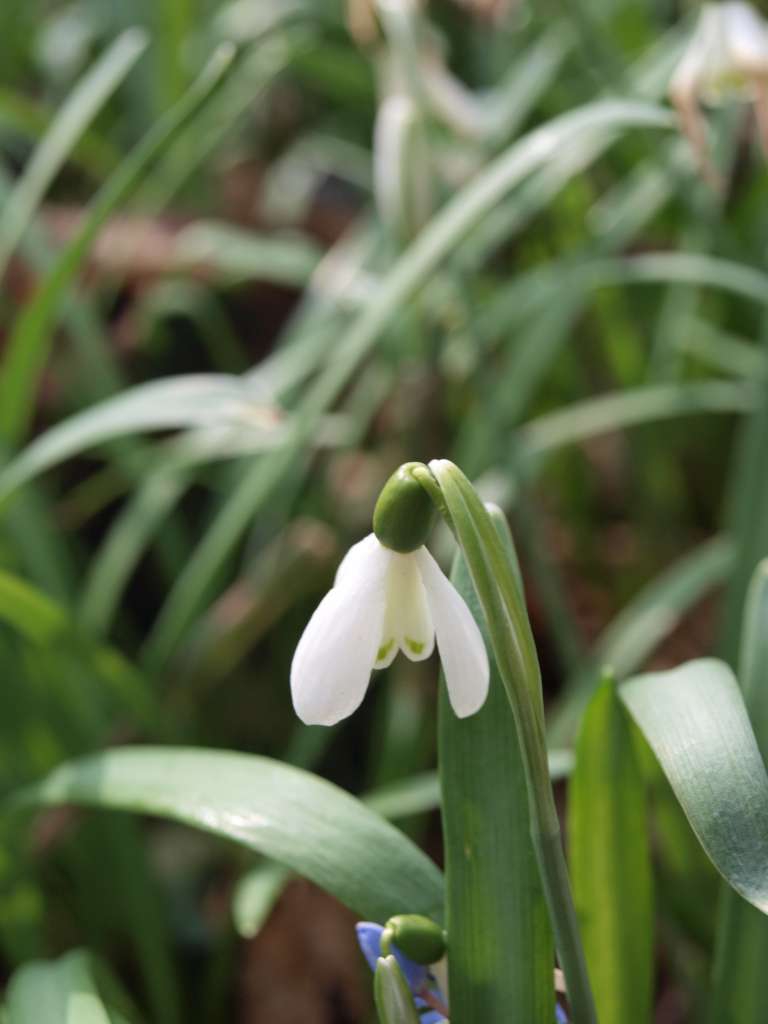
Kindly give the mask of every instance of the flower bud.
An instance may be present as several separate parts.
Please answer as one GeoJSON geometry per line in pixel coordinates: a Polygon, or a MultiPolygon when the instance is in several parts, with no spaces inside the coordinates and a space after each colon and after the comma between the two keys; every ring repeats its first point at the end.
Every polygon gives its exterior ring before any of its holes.
{"type": "Polygon", "coordinates": [[[374,997],[380,1024],[419,1024],[419,1017],[411,993],[396,959],[392,954],[378,959],[374,977],[374,997]]]}
{"type": "Polygon", "coordinates": [[[422,464],[411,462],[402,465],[389,479],[380,493],[373,515],[373,527],[375,535],[383,546],[403,554],[417,550],[424,544],[431,526],[434,510],[431,499],[421,485],[412,475],[412,469],[422,464]]]}
{"type": "Polygon", "coordinates": [[[395,944],[398,949],[417,964],[426,965],[435,963],[443,957],[446,949],[445,933],[441,927],[427,917],[413,914],[404,914],[392,917],[387,921],[382,937],[382,949],[387,950],[391,944],[395,944]]]}

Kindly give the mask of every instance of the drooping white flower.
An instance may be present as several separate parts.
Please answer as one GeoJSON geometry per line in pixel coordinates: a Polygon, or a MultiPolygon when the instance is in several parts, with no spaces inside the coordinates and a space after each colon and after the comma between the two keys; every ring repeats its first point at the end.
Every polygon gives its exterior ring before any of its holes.
{"type": "Polygon", "coordinates": [[[480,631],[466,604],[424,546],[404,555],[383,546],[373,533],[351,548],[338,569],[334,586],[320,603],[298,643],[291,669],[291,688],[295,711],[306,724],[332,725],[351,714],[362,703],[373,668],[386,668],[400,649],[412,661],[424,660],[432,654],[436,639],[453,711],[461,718],[473,714],[484,704],[489,684],[489,663],[480,631]]]}
{"type": "Polygon", "coordinates": [[[720,103],[730,96],[744,96],[754,101],[764,148],[768,141],[768,25],[757,10],[743,0],[729,0],[722,3],[708,3],[703,6],[694,33],[670,81],[669,94],[680,114],[683,126],[706,169],[710,170],[706,155],[706,127],[700,111],[700,103],[720,103]]]}

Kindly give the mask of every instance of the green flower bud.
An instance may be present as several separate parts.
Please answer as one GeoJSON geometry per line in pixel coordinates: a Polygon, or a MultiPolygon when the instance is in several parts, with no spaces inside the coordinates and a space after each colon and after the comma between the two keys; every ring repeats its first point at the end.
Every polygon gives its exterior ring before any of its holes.
{"type": "Polygon", "coordinates": [[[401,554],[411,552],[424,545],[432,523],[434,508],[431,498],[412,474],[413,469],[423,464],[411,462],[402,465],[388,480],[381,492],[374,511],[373,522],[374,533],[382,545],[401,554]]]}
{"type": "Polygon", "coordinates": [[[416,963],[426,965],[435,963],[443,957],[446,949],[446,939],[444,930],[430,919],[420,915],[405,914],[392,917],[386,923],[381,942],[382,950],[388,950],[391,944],[395,944],[400,951],[416,963]]]}
{"type": "Polygon", "coordinates": [[[374,979],[374,998],[380,1024],[419,1024],[419,1015],[416,1009],[413,996],[394,955],[378,958],[374,979]]]}

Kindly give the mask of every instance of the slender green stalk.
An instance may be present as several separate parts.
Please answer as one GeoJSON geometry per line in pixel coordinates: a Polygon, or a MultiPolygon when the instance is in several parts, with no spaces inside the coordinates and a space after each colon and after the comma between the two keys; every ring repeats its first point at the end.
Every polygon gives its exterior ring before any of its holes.
{"type": "Polygon", "coordinates": [[[449,522],[464,555],[488,626],[493,651],[515,720],[529,797],[531,836],[552,921],[560,963],[564,971],[574,1024],[596,1024],[596,1015],[568,877],[555,802],[548,769],[540,669],[524,601],[504,554],[503,546],[487,510],[465,476],[451,462],[436,460],[427,467],[419,467],[413,472],[432,496],[438,487],[441,495],[436,507],[448,510],[449,522]]]}

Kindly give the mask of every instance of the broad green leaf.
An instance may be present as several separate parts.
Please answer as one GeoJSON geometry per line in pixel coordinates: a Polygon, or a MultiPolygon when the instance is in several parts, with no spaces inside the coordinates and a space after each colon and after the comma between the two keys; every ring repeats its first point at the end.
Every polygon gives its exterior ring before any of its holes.
{"type": "MultiPolygon", "coordinates": [[[[768,1006],[768,919],[731,890],[723,886],[720,902],[713,969],[713,979],[708,1020],[713,1024],[763,1024],[768,1006]]],[[[765,684],[768,661],[768,562],[764,561],[756,568],[749,590],[743,620],[740,660],[740,681],[758,744],[764,759],[768,753],[768,688],[765,684]]]]}
{"type": "MultiPolygon", "coordinates": [[[[554,1019],[553,940],[530,833],[527,788],[513,714],[497,669],[493,663],[489,696],[480,712],[460,721],[452,711],[444,686],[440,688],[439,725],[439,761],[442,788],[451,1020],[455,1024],[514,1019],[535,1022],[554,1019]]],[[[487,628],[464,560],[458,560],[451,577],[487,636],[487,628]]],[[[506,524],[498,529],[510,558],[515,559],[506,524]]]]}
{"type": "Polygon", "coordinates": [[[657,757],[699,841],[717,869],[741,896],[760,910],[768,912],[768,778],[737,682],[728,665],[713,658],[692,661],[677,669],[638,676],[620,685],[620,695],[657,757]]]}
{"type": "Polygon", "coordinates": [[[10,979],[6,994],[5,1012],[7,1024],[138,1024],[139,1018],[125,996],[103,966],[88,952],[77,950],[51,961],[33,961],[19,968],[10,979]]]}
{"type": "Polygon", "coordinates": [[[169,818],[233,840],[286,866],[323,887],[366,919],[383,921],[396,913],[413,912],[435,917],[442,914],[442,880],[439,870],[408,838],[338,787],[308,772],[263,757],[194,748],[146,747],[117,748],[63,765],[37,785],[19,794],[18,803],[25,806],[73,804],[129,811],[169,818]]]}
{"type": "Polygon", "coordinates": [[[591,700],[584,718],[576,750],[576,763],[568,788],[568,824],[572,885],[599,1016],[601,1024],[648,1024],[651,1018],[653,970],[653,901],[648,819],[644,781],[632,740],[630,720],[617,694],[614,680],[606,678],[591,700]]]}

